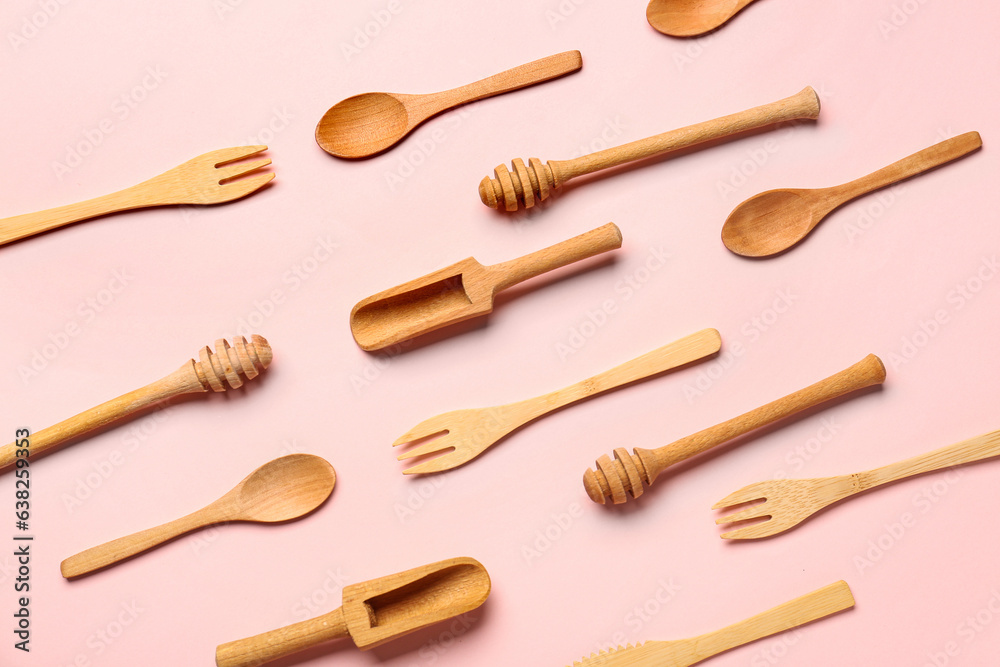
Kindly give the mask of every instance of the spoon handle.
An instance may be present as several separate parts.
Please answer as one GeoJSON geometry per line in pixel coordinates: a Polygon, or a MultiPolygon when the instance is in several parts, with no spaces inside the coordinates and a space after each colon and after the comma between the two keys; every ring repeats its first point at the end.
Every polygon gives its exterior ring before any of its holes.
{"type": "Polygon", "coordinates": [[[247,638],[219,645],[216,652],[216,667],[255,667],[274,660],[291,655],[308,648],[330,640],[350,636],[342,607],[327,614],[247,638]]]}
{"type": "Polygon", "coordinates": [[[522,65],[464,86],[439,93],[439,102],[441,110],[530,86],[575,72],[582,68],[582,57],[580,51],[567,51],[522,65]]]}
{"type": "Polygon", "coordinates": [[[114,564],[120,561],[148,550],[160,544],[203,526],[218,522],[217,518],[210,516],[206,519],[203,509],[182,518],[93,547],[64,560],[61,565],[61,574],[68,579],[78,577],[114,564]]]}
{"type": "Polygon", "coordinates": [[[972,131],[946,140],[904,158],[872,173],[834,188],[845,198],[837,200],[842,203],[955,160],[982,147],[982,141],[978,132],[972,131]]]}
{"type": "Polygon", "coordinates": [[[621,247],[622,237],[620,230],[613,222],[554,245],[516,259],[486,267],[489,272],[495,276],[494,293],[502,290],[528,279],[580,260],[621,247]]]}

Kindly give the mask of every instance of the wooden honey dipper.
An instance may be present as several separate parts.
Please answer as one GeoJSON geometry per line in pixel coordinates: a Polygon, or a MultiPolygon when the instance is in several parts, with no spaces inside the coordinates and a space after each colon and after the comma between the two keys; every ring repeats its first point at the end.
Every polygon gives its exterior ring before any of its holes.
{"type": "Polygon", "coordinates": [[[637,498],[644,492],[643,483],[652,484],[660,473],[671,465],[694,456],[720,444],[804,410],[857,390],[882,383],[885,378],[885,367],[877,356],[870,354],[858,363],[823,380],[736,417],[656,449],[636,448],[631,455],[623,448],[615,448],[613,462],[606,454],[597,459],[596,470],[590,469],[584,475],[584,486],[590,498],[596,503],[605,504],[605,497],[611,497],[615,504],[625,503],[629,497],[637,498]]]}
{"type": "MultiPolygon", "coordinates": [[[[192,393],[220,392],[241,387],[244,381],[252,379],[269,366],[273,353],[266,339],[255,334],[249,344],[244,337],[235,338],[232,346],[224,339],[216,340],[216,351],[212,352],[207,346],[200,351],[199,360],[190,359],[174,372],[148,385],[113,399],[61,422],[32,434],[30,438],[30,452],[32,456],[64,443],[71,439],[126,417],[151,405],[180,395],[192,393]]],[[[11,443],[0,448],[0,473],[15,466],[17,448],[11,443]]]]}
{"type": "Polygon", "coordinates": [[[630,162],[664,154],[700,143],[781,122],[804,118],[815,119],[819,114],[820,104],[817,94],[810,86],[790,97],[740,112],[660,134],[570,160],[541,162],[538,158],[529,158],[527,167],[521,158],[513,160],[511,170],[501,163],[494,171],[495,178],[486,177],[480,183],[479,192],[482,202],[491,208],[517,211],[520,205],[530,209],[538,202],[547,199],[551,192],[573,178],[630,162]]]}

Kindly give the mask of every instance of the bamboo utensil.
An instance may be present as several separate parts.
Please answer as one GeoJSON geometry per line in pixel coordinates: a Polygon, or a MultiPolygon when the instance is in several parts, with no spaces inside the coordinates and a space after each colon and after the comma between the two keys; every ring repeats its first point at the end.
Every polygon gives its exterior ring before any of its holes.
{"type": "Polygon", "coordinates": [[[258,173],[249,178],[240,178],[272,163],[270,159],[265,158],[247,162],[236,162],[268,150],[266,145],[222,149],[205,153],[144,182],[114,193],[82,202],[38,212],[0,219],[0,246],[5,244],[70,224],[107,214],[147,207],[171,205],[200,205],[217,204],[232,201],[254,193],[273,179],[275,173],[258,173]]]}
{"type": "Polygon", "coordinates": [[[649,378],[706,358],[717,353],[721,345],[721,339],[716,329],[705,329],[568,387],[537,397],[491,408],[458,410],[442,414],[422,422],[395,441],[393,447],[437,435],[441,436],[413,448],[396,458],[402,460],[453,450],[403,471],[404,475],[440,472],[465,464],[518,428],[557,409],[621,386],[649,378]]]}
{"type": "Polygon", "coordinates": [[[792,528],[822,509],[856,494],[909,477],[1000,456],[1000,429],[896,463],[860,473],[822,478],[773,480],[749,485],[729,495],[714,505],[715,510],[756,501],[764,501],[719,519],[716,524],[728,524],[756,519],[766,519],[761,522],[741,527],[721,535],[724,539],[754,539],[776,535],[792,528]]]}
{"type": "Polygon", "coordinates": [[[712,31],[724,24],[754,0],[650,0],[646,12],[647,20],[652,27],[663,34],[676,37],[693,37],[712,31]]]}
{"type": "Polygon", "coordinates": [[[830,213],[842,205],[858,197],[955,160],[982,147],[982,142],[978,132],[968,132],[927,148],[868,175],[838,186],[815,189],[780,189],[763,192],[741,203],[729,216],[722,229],[722,240],[726,247],[736,254],[749,257],[766,257],[782,252],[798,243],[830,213]]]}
{"type": "Polygon", "coordinates": [[[494,265],[484,266],[474,259],[469,258],[443,269],[364,299],[351,310],[350,323],[353,336],[360,347],[367,351],[377,350],[467,319],[492,312],[496,293],[530,278],[580,260],[621,247],[622,234],[614,223],[609,224],[523,257],[494,265]]]}
{"type": "Polygon", "coordinates": [[[248,638],[220,645],[216,653],[217,667],[255,667],[334,639],[350,637],[360,650],[368,650],[402,636],[475,609],[487,600],[491,587],[490,577],[482,564],[471,558],[453,558],[369,581],[344,587],[342,607],[321,616],[248,638]]]}
{"type": "Polygon", "coordinates": [[[709,658],[742,645],[812,622],[853,607],[854,599],[849,587],[844,581],[839,581],[749,618],[716,631],[685,639],[669,641],[655,641],[603,651],[573,664],[574,667],[685,667],[699,663],[709,658]]]}
{"type": "Polygon", "coordinates": [[[666,468],[747,433],[838,397],[857,390],[882,383],[885,378],[885,367],[877,356],[870,354],[858,363],[821,381],[729,420],[656,449],[635,448],[632,455],[624,448],[615,448],[613,461],[605,454],[596,461],[596,470],[590,469],[583,475],[584,486],[590,498],[596,503],[605,504],[605,498],[610,497],[615,504],[623,504],[630,498],[638,498],[644,491],[643,483],[651,485],[666,468]]]}
{"type": "MultiPolygon", "coordinates": [[[[215,353],[205,346],[200,352],[200,361],[189,360],[174,372],[146,386],[106,402],[59,423],[32,434],[30,451],[32,457],[86,433],[129,416],[152,405],[183,394],[213,392],[224,392],[229,388],[236,389],[242,386],[244,381],[253,379],[269,366],[273,353],[266,339],[254,334],[249,345],[244,337],[234,338],[232,348],[225,339],[217,339],[215,353]]],[[[0,472],[4,472],[14,466],[16,458],[16,443],[11,443],[0,448],[0,472]]]]}
{"type": "Polygon", "coordinates": [[[547,81],[579,70],[583,66],[580,51],[568,51],[526,64],[465,86],[433,94],[410,95],[390,93],[366,93],[348,98],[331,107],[318,123],[315,133],[317,143],[329,154],[343,158],[360,158],[372,156],[392,147],[427,119],[457,106],[547,81]]]}
{"type": "Polygon", "coordinates": [[[84,551],[63,561],[60,569],[65,578],[75,578],[112,565],[194,530],[215,524],[238,521],[265,523],[287,522],[302,517],[318,508],[332,493],[336,480],[336,473],[328,462],[316,455],[294,454],[273,460],[259,467],[224,496],[202,509],[174,521],[121,538],[84,551]]]}
{"type": "Polygon", "coordinates": [[[821,110],[817,93],[809,86],[796,95],[771,103],[719,118],[664,133],[573,159],[543,163],[538,158],[530,158],[527,167],[520,158],[513,160],[511,170],[502,164],[494,170],[495,178],[485,177],[480,184],[479,192],[482,202],[492,208],[516,211],[520,205],[528,209],[548,198],[552,191],[574,178],[634,161],[664,154],[715,139],[782,122],[805,118],[816,118],[821,110]]]}

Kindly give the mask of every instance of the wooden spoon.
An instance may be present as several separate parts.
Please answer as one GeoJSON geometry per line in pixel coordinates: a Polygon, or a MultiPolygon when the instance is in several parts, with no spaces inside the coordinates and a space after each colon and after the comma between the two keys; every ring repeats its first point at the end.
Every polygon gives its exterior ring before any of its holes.
{"type": "Polygon", "coordinates": [[[491,589],[490,577],[482,564],[471,558],[453,558],[377,579],[344,587],[342,606],[330,613],[248,638],[219,645],[216,654],[216,664],[220,667],[255,667],[337,638],[350,637],[360,650],[367,650],[402,636],[477,608],[487,599],[491,589]]]}
{"type": "Polygon", "coordinates": [[[377,350],[455,323],[492,312],[495,293],[532,277],[600,253],[621,247],[622,239],[621,232],[614,222],[524,257],[485,267],[472,257],[423,277],[384,291],[360,301],[353,309],[350,318],[352,332],[358,345],[366,351],[377,350]]]}
{"type": "Polygon", "coordinates": [[[321,148],[332,155],[343,158],[359,158],[368,157],[386,150],[394,145],[427,119],[451,108],[553,79],[579,70],[583,66],[580,51],[567,51],[514,68],[468,85],[438,93],[415,95],[388,93],[365,93],[345,99],[328,110],[317,125],[315,136],[321,148]]]}
{"type": "Polygon", "coordinates": [[[815,189],[780,189],[763,192],[743,202],[729,215],[722,230],[722,240],[727,248],[737,254],[749,257],[764,257],[782,252],[798,243],[831,212],[843,204],[856,198],[959,158],[981,147],[982,143],[979,132],[968,132],[937,144],[863,177],[838,186],[815,189]]]}
{"type": "Polygon", "coordinates": [[[288,521],[302,517],[319,507],[331,494],[336,481],[336,473],[328,462],[316,455],[294,454],[276,459],[258,468],[223,497],[200,510],[174,521],[97,546],[64,560],[61,565],[62,575],[67,578],[74,578],[114,564],[193,530],[214,524],[237,521],[271,523],[288,521]]]}
{"type": "Polygon", "coordinates": [[[649,24],[658,31],[664,34],[677,37],[693,37],[709,32],[721,26],[754,0],[650,0],[646,13],[649,24]]]}

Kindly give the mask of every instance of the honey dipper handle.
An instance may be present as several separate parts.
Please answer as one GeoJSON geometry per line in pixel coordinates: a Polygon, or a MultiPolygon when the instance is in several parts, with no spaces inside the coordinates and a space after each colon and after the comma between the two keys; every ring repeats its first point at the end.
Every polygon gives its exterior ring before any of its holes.
{"type": "Polygon", "coordinates": [[[785,121],[806,118],[817,118],[820,106],[817,94],[811,87],[807,87],[799,93],[787,98],[736,113],[671,131],[587,155],[571,160],[549,162],[549,167],[558,172],[563,183],[571,178],[676,150],[711,140],[785,121]]]}
{"type": "MultiPolygon", "coordinates": [[[[30,451],[32,457],[49,449],[159,402],[180,394],[206,391],[197,377],[192,360],[175,372],[151,384],[113,399],[56,424],[33,433],[30,439],[30,451]]],[[[12,468],[16,460],[16,447],[13,442],[0,448],[0,474],[12,468]]]]}
{"type": "Polygon", "coordinates": [[[546,81],[580,70],[582,66],[582,58],[579,51],[569,51],[540,59],[497,74],[467,85],[440,93],[436,96],[442,110],[461,104],[472,102],[546,81]]]}
{"type": "Polygon", "coordinates": [[[756,429],[848,393],[873,385],[881,384],[885,378],[885,367],[877,356],[870,354],[862,360],[848,368],[814,384],[736,417],[654,450],[637,449],[636,453],[642,461],[649,477],[649,484],[664,468],[756,429]]]}
{"type": "Polygon", "coordinates": [[[536,276],[580,260],[621,247],[622,237],[620,230],[613,222],[603,226],[541,250],[510,261],[486,267],[489,272],[495,276],[494,293],[536,276]]]}
{"type": "MultiPolygon", "coordinates": [[[[965,133],[938,143],[891,164],[877,171],[835,188],[847,199],[851,199],[898,182],[957,159],[982,147],[982,139],[977,131],[965,133]]],[[[844,201],[838,198],[838,202],[844,201]]]]}
{"type": "Polygon", "coordinates": [[[247,638],[223,644],[217,647],[216,656],[217,667],[255,667],[292,654],[330,640],[350,636],[341,607],[331,613],[247,638]]]}

